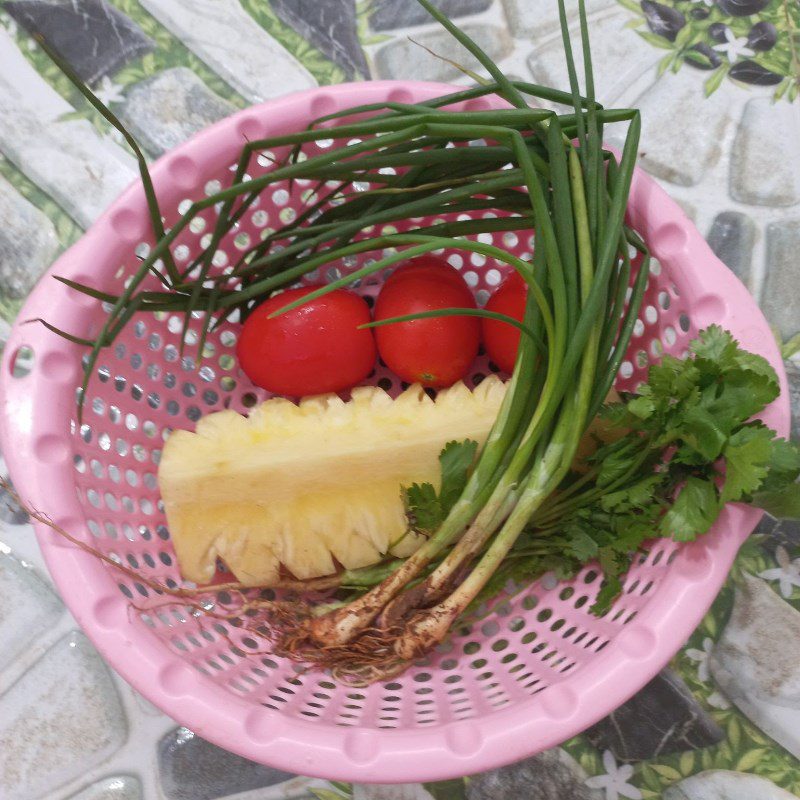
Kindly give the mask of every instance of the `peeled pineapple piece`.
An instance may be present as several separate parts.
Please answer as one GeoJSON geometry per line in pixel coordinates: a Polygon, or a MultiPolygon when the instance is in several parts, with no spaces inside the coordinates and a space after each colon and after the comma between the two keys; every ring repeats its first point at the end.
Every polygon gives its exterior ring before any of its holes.
{"type": "Polygon", "coordinates": [[[440,480],[438,456],[447,441],[471,439],[483,444],[498,413],[507,386],[492,375],[471,392],[462,382],[439,393],[434,401],[416,384],[394,399],[377,387],[356,388],[347,403],[334,394],[308,398],[297,404],[275,397],[254,408],[248,418],[226,409],[199,420],[195,433],[175,431],[164,448],[158,476],[171,534],[183,577],[202,584],[211,581],[218,556],[243,584],[267,586],[278,581],[282,565],[295,578],[304,579],[333,574],[339,565],[352,569],[374,564],[387,552],[407,556],[421,543],[418,536],[408,533],[400,487],[427,481],[438,487],[440,480]]]}

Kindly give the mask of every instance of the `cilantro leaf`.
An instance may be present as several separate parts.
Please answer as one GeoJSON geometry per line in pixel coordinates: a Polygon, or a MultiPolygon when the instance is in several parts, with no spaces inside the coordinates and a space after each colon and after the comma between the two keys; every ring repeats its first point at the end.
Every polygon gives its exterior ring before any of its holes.
{"type": "Polygon", "coordinates": [[[464,779],[452,779],[450,780],[434,783],[424,783],[422,787],[436,800],[463,800],[464,796],[464,779]]]}
{"type": "Polygon", "coordinates": [[[718,414],[713,413],[712,409],[702,403],[702,399],[699,399],[697,404],[686,409],[683,415],[681,437],[693,449],[706,461],[713,461],[718,458],[725,444],[730,432],[718,414]]]}
{"type": "Polygon", "coordinates": [[[604,575],[604,582],[596,599],[590,610],[593,614],[600,615],[610,610],[614,600],[619,596],[623,588],[620,576],[629,565],[629,560],[618,553],[604,548],[599,552],[599,563],[604,575]]]}
{"type": "Polygon", "coordinates": [[[726,465],[725,481],[721,497],[722,503],[739,500],[755,491],[763,482],[769,471],[769,465],[772,457],[774,432],[762,424],[756,423],[741,428],[731,436],[723,452],[726,465]]]}
{"type": "Polygon", "coordinates": [[[654,490],[663,480],[662,476],[658,474],[653,474],[642,479],[635,483],[617,491],[606,494],[601,498],[600,503],[604,511],[625,512],[634,509],[641,509],[653,502],[654,490]]]}
{"type": "Polygon", "coordinates": [[[730,333],[717,325],[712,325],[698,333],[698,337],[690,344],[690,350],[696,358],[710,361],[717,365],[720,372],[735,366],[737,353],[739,349],[736,341],[730,333]]]}
{"type": "Polygon", "coordinates": [[[617,402],[605,404],[599,410],[598,416],[610,426],[616,428],[630,428],[634,424],[634,420],[628,410],[626,402],[617,402]]]}
{"type": "Polygon", "coordinates": [[[406,509],[406,513],[412,528],[418,531],[430,534],[436,531],[464,490],[473,461],[477,452],[478,444],[470,439],[460,442],[452,441],[447,443],[439,455],[441,474],[441,488],[438,493],[431,483],[413,484],[409,487],[403,489],[403,498],[406,509]]]}
{"type": "Polygon", "coordinates": [[[616,481],[629,471],[633,458],[640,449],[641,443],[638,437],[629,435],[617,441],[601,447],[592,455],[590,462],[598,464],[599,470],[596,481],[598,486],[606,486],[616,481]]]}
{"type": "Polygon", "coordinates": [[[589,561],[598,554],[598,546],[595,540],[587,533],[579,528],[567,531],[566,549],[571,556],[581,563],[585,563],[589,561]]]}
{"type": "Polygon", "coordinates": [[[800,474],[800,445],[781,439],[775,439],[772,443],[772,448],[768,475],[759,490],[764,491],[769,491],[782,488],[796,481],[800,474]]]}
{"type": "Polygon", "coordinates": [[[448,442],[440,454],[439,459],[441,467],[442,479],[440,494],[440,503],[444,514],[447,514],[461,495],[466,485],[470,469],[475,459],[478,447],[478,442],[471,440],[465,440],[461,442],[452,441],[448,442]]]}
{"type": "Polygon", "coordinates": [[[628,411],[636,417],[642,420],[648,419],[656,411],[656,405],[654,401],[651,397],[645,395],[641,395],[630,400],[627,405],[628,411]]]}
{"type": "Polygon", "coordinates": [[[751,504],[766,511],[776,517],[796,520],[800,520],[800,484],[794,483],[788,486],[778,489],[761,491],[753,495],[751,504]]]}
{"type": "Polygon", "coordinates": [[[733,369],[721,376],[717,381],[715,396],[708,399],[707,408],[722,421],[730,430],[738,424],[742,423],[761,410],[779,395],[779,386],[773,372],[772,377],[746,369],[733,369]]]}
{"type": "Polygon", "coordinates": [[[406,512],[412,528],[416,530],[431,533],[435,531],[444,519],[443,510],[439,498],[433,485],[429,483],[419,484],[415,483],[403,490],[406,512]]]}
{"type": "Polygon", "coordinates": [[[599,616],[610,610],[614,601],[622,591],[623,586],[619,577],[615,575],[605,575],[605,579],[594,603],[590,608],[591,613],[599,616]]]}
{"type": "Polygon", "coordinates": [[[710,481],[690,476],[672,505],[662,519],[660,530],[662,536],[671,537],[677,541],[691,541],[711,527],[719,514],[720,506],[715,485],[710,481]]]}
{"type": "Polygon", "coordinates": [[[701,374],[693,362],[689,360],[682,360],[666,355],[659,364],[651,366],[648,375],[648,382],[638,390],[640,394],[646,394],[658,400],[658,406],[662,412],[668,409],[674,404],[683,400],[691,394],[698,384],[701,374]]]}

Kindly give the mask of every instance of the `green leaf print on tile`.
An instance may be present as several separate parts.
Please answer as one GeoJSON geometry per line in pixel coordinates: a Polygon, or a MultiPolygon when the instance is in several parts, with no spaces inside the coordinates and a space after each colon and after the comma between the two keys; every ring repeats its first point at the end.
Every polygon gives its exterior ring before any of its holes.
{"type": "MultiPolygon", "coordinates": [[[[190,68],[213,90],[239,107],[246,106],[245,100],[142,8],[135,0],[112,0],[113,5],[135,21],[154,42],[156,49],[132,61],[112,76],[103,78],[94,88],[105,102],[113,109],[116,104],[122,101],[127,87],[169,68],[183,66],[190,68]]],[[[35,43],[31,37],[18,26],[13,26],[16,45],[38,73],[42,77],[76,109],[75,117],[87,119],[100,131],[111,134],[111,128],[98,112],[94,110],[60,70],[35,43]]],[[[0,24],[7,24],[9,18],[0,9],[0,24]]]]}
{"type": "Polygon", "coordinates": [[[270,8],[268,3],[263,0],[240,0],[242,6],[248,14],[305,67],[321,86],[345,82],[345,76],[343,71],[297,33],[280,21],[270,8]]]}

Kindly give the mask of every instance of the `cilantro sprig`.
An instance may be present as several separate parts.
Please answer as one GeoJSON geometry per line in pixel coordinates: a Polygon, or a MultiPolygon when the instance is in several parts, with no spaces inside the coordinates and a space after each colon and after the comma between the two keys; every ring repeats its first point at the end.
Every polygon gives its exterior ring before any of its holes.
{"type": "Polygon", "coordinates": [[[444,520],[464,490],[478,449],[478,442],[471,440],[451,441],[446,444],[439,456],[441,475],[441,485],[439,491],[430,483],[415,483],[403,490],[403,498],[410,527],[416,532],[429,535],[435,532],[444,520]]]}
{"type": "Polygon", "coordinates": [[[754,417],[780,394],[778,376],[765,359],[742,349],[730,333],[717,326],[710,326],[691,343],[689,356],[683,360],[668,356],[649,370],[647,382],[638,387],[637,392],[601,409],[601,418],[624,435],[598,448],[590,459],[591,481],[572,475],[533,519],[487,587],[484,597],[501,589],[509,580],[525,584],[543,572],[551,570],[564,579],[590,561],[597,560],[606,580],[593,609],[597,613],[605,612],[622,589],[622,577],[647,541],[660,537],[686,543],[709,531],[727,502],[740,502],[766,510],[776,516],[800,518],[800,447],[783,439],[754,417]],[[576,480],[581,480],[581,491],[569,492],[576,480]]]}

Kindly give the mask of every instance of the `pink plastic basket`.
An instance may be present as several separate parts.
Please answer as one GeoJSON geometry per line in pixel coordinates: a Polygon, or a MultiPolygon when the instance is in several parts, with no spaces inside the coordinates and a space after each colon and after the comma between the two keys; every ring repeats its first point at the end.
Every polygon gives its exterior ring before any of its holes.
{"type": "MultiPolygon", "coordinates": [[[[623,596],[605,618],[594,618],[588,610],[600,579],[591,568],[566,585],[543,582],[495,604],[457,629],[441,651],[391,682],[356,690],[263,652],[265,645],[232,626],[173,607],[139,612],[131,607],[155,600],[143,584],[131,581],[39,524],[37,534],[49,568],[71,611],[105,657],[134,687],[171,716],[204,737],[243,756],[297,773],[346,780],[393,782],[441,779],[496,767],[557,744],[594,723],[632,695],[662,667],[699,622],[721,586],[737,550],[759,519],[759,512],[731,504],[710,533],[688,547],[660,541],[627,577],[623,596]]],[[[37,325],[17,324],[3,356],[1,425],[4,454],[20,494],[66,529],[155,579],[180,581],[157,489],[156,466],[167,430],[192,426],[198,416],[225,406],[243,411],[265,395],[236,370],[233,355],[235,325],[214,334],[197,369],[178,356],[179,318],[143,316],[132,322],[101,360],[88,394],[84,426],[76,424],[75,401],[83,351],[37,325]]],[[[658,258],[619,384],[632,389],[662,353],[682,354],[691,336],[711,322],[728,327],[745,347],[768,358],[781,375],[782,398],[765,411],[763,420],[785,436],[789,417],[785,375],[769,326],[745,288],[715,257],[679,207],[644,173],[635,173],[628,217],[658,258]]],[[[443,93],[448,87],[421,83],[373,82],[304,92],[245,110],[217,124],[158,161],[152,174],[169,226],[189,202],[225,184],[244,140],[300,130],[315,117],[357,104],[386,101],[413,102],[443,93]]],[[[103,315],[95,303],[52,279],[57,274],[116,291],[138,263],[135,255],[152,240],[141,183],[130,187],[36,287],[19,319],[42,318],[83,337],[97,331],[103,315]]],[[[232,237],[223,241],[218,266],[266,229],[290,220],[309,198],[311,187],[299,183],[266,192],[232,237]]],[[[445,253],[483,301],[506,269],[478,256],[453,250],[445,253]]],[[[174,243],[177,263],[185,263],[203,243],[215,214],[212,208],[174,243]]],[[[495,242],[520,255],[532,251],[529,237],[495,233],[495,242]]],[[[321,278],[328,279],[357,264],[332,264],[321,278]]],[[[272,168],[268,156],[259,158],[252,174],[272,168]]],[[[488,108],[495,100],[468,102],[467,108],[488,108]]],[[[358,291],[374,294],[379,284],[366,282],[358,291]]],[[[485,361],[475,367],[475,380],[489,369],[485,361]]],[[[372,381],[393,380],[380,370],[372,381]]]]}

